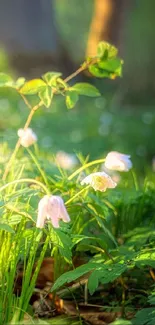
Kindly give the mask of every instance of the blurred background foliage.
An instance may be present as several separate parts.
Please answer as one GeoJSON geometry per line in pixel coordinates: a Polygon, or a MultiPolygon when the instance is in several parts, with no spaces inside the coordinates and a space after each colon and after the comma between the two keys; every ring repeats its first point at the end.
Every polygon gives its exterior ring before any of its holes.
{"type": "MultiPolygon", "coordinates": [[[[76,152],[81,152],[85,155],[89,154],[93,159],[103,155],[109,151],[116,150],[131,154],[136,165],[144,172],[145,167],[152,164],[152,159],[155,154],[154,144],[155,132],[154,94],[155,86],[155,80],[154,76],[155,64],[154,60],[155,54],[154,23],[155,0],[148,0],[35,0],[13,0],[0,1],[0,71],[9,73],[15,77],[22,76],[28,79],[40,76],[47,71],[62,71],[65,77],[78,68],[86,56],[95,55],[97,43],[101,40],[105,40],[117,46],[119,50],[119,55],[124,59],[124,69],[123,78],[112,81],[95,79],[91,77],[86,73],[79,76],[75,81],[85,81],[95,84],[103,95],[96,99],[82,98],[72,111],[66,111],[64,99],[56,97],[49,109],[43,108],[37,112],[32,125],[39,138],[39,146],[48,152],[55,153],[59,150],[63,150],[69,153],[76,152]]],[[[28,110],[22,100],[13,90],[0,89],[0,137],[3,142],[8,141],[11,148],[15,145],[17,137],[16,130],[23,125],[28,114],[28,110]]]]}

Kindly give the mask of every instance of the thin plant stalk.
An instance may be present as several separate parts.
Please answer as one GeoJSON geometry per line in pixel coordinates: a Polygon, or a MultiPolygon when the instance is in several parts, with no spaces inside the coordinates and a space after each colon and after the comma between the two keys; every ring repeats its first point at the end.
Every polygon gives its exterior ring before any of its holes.
{"type": "Polygon", "coordinates": [[[99,160],[95,160],[91,162],[89,162],[85,164],[79,168],[68,177],[68,180],[72,180],[73,178],[84,170],[87,169],[87,168],[92,166],[98,164],[104,163],[105,159],[97,159],[99,160]]]}
{"type": "MultiPolygon", "coordinates": [[[[19,138],[16,144],[15,148],[9,161],[8,162],[8,163],[4,172],[4,174],[2,178],[2,180],[5,180],[9,172],[9,170],[15,159],[18,151],[20,147],[21,143],[21,139],[19,138]]],[[[26,130],[29,126],[33,117],[34,114],[37,109],[43,105],[42,101],[39,102],[39,103],[32,108],[28,117],[24,126],[24,130],[26,130]]]]}
{"type": "MultiPolygon", "coordinates": [[[[24,100],[25,103],[31,111],[30,112],[27,119],[23,129],[26,130],[29,126],[33,117],[35,112],[42,106],[43,106],[43,102],[41,101],[36,105],[33,107],[31,107],[31,106],[23,94],[20,93],[20,90],[19,93],[24,100]]],[[[79,69],[78,69],[73,73],[66,78],[65,77],[64,82],[68,82],[69,81],[85,70],[89,67],[89,65],[96,63],[98,59],[96,58],[91,58],[93,59],[88,62],[84,62],[79,69]]],[[[16,144],[15,148],[9,161],[4,172],[2,179],[5,180],[9,172],[10,168],[11,164],[12,165],[17,154],[21,144],[21,139],[19,138],[16,144]]],[[[53,93],[57,93],[57,89],[55,89],[54,88],[53,93]]]]}
{"type": "Polygon", "coordinates": [[[37,167],[47,187],[48,187],[49,183],[48,185],[48,181],[46,175],[42,169],[38,161],[35,156],[29,148],[27,148],[27,150],[32,159],[37,167]]]}
{"type": "Polygon", "coordinates": [[[74,201],[74,199],[80,196],[80,195],[88,190],[89,187],[90,189],[90,185],[87,186],[77,193],[71,198],[67,201],[64,203],[67,205],[73,201],[74,201]]]}
{"type": "Polygon", "coordinates": [[[134,185],[137,192],[139,189],[139,187],[136,174],[134,170],[132,169],[131,168],[131,173],[133,180],[134,185]]]}
{"type": "Polygon", "coordinates": [[[33,183],[37,185],[41,188],[42,188],[43,192],[47,194],[48,196],[49,192],[49,191],[45,185],[38,181],[34,179],[28,178],[22,178],[24,179],[15,180],[6,184],[1,187],[0,188],[0,192],[1,192],[7,188],[9,186],[14,184],[23,183],[33,183]]]}
{"type": "Polygon", "coordinates": [[[19,310],[18,312],[14,314],[13,320],[19,321],[23,319],[25,311],[27,311],[30,299],[33,293],[35,285],[39,272],[42,263],[49,243],[50,237],[47,235],[42,249],[34,272],[32,276],[32,273],[33,269],[37,250],[40,244],[40,240],[42,236],[42,232],[38,233],[38,229],[37,228],[34,234],[34,243],[33,243],[31,248],[28,262],[25,271],[24,279],[22,287],[22,291],[21,296],[19,300],[19,310]]]}

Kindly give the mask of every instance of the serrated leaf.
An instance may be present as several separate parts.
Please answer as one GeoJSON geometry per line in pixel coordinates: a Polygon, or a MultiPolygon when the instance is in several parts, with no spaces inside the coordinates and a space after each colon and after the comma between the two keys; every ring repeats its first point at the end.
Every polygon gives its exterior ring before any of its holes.
{"type": "Polygon", "coordinates": [[[100,282],[103,284],[109,283],[114,281],[116,279],[127,269],[127,265],[126,264],[122,264],[119,263],[115,264],[107,264],[109,265],[104,264],[102,267],[98,268],[92,272],[88,280],[88,288],[90,292],[90,294],[93,294],[97,288],[98,287],[98,283],[100,282]]]}
{"type": "Polygon", "coordinates": [[[56,79],[62,76],[62,73],[58,72],[49,72],[45,73],[42,77],[44,81],[45,80],[46,83],[50,86],[52,86],[56,79]]]}
{"type": "Polygon", "coordinates": [[[78,83],[74,85],[71,89],[75,90],[79,95],[83,95],[91,97],[96,97],[100,96],[100,93],[98,89],[94,86],[88,83],[78,83]]]}
{"type": "Polygon", "coordinates": [[[155,305],[155,292],[154,290],[148,298],[148,300],[149,304],[154,305],[155,305]]]}
{"type": "Polygon", "coordinates": [[[22,94],[33,95],[31,94],[36,94],[41,91],[42,88],[46,86],[46,84],[43,80],[39,79],[35,79],[31,80],[25,83],[21,89],[20,87],[20,91],[22,94]]]}
{"type": "Polygon", "coordinates": [[[8,224],[2,223],[0,223],[0,230],[4,230],[10,233],[15,233],[15,232],[12,227],[11,228],[8,224]]]}
{"type": "Polygon", "coordinates": [[[4,73],[0,73],[0,87],[11,86],[13,82],[13,79],[8,75],[4,73]]]}
{"type": "Polygon", "coordinates": [[[93,270],[97,265],[94,263],[87,263],[71,271],[69,271],[63,274],[57,279],[52,288],[51,291],[52,292],[56,290],[62,286],[66,283],[69,283],[76,280],[77,279],[93,270]]]}
{"type": "Polygon", "coordinates": [[[146,266],[150,266],[154,268],[155,266],[155,251],[148,251],[150,252],[145,251],[141,251],[138,255],[134,260],[136,264],[138,267],[142,267],[148,265],[146,266]]]}
{"type": "Polygon", "coordinates": [[[72,250],[71,252],[72,246],[72,242],[69,236],[58,229],[53,229],[52,227],[51,231],[50,236],[51,234],[51,240],[55,246],[57,246],[61,255],[62,256],[66,259],[69,264],[71,262],[72,254],[72,250]]]}
{"type": "Polygon", "coordinates": [[[39,95],[40,98],[45,106],[46,107],[48,108],[51,104],[51,103],[53,96],[52,88],[51,88],[47,86],[41,90],[38,95],[39,95]]]}
{"type": "Polygon", "coordinates": [[[117,56],[118,52],[117,48],[116,47],[112,45],[107,42],[103,42],[103,41],[99,43],[97,49],[97,54],[99,58],[113,58],[117,56]]]}
{"type": "Polygon", "coordinates": [[[88,287],[90,295],[94,295],[93,294],[96,290],[98,288],[99,282],[99,272],[98,270],[94,270],[90,276],[88,282],[88,287]]]}
{"type": "Polygon", "coordinates": [[[132,320],[132,325],[154,325],[155,323],[155,308],[145,308],[137,312],[135,316],[132,320]]]}
{"type": "Polygon", "coordinates": [[[76,104],[79,98],[79,97],[76,91],[69,91],[68,93],[67,91],[66,100],[66,105],[68,109],[72,109],[76,104]]]}
{"type": "Polygon", "coordinates": [[[57,229],[56,231],[59,238],[59,250],[61,255],[70,263],[71,262],[72,254],[72,250],[71,252],[72,246],[72,242],[69,236],[61,231],[62,230],[57,229]]]}

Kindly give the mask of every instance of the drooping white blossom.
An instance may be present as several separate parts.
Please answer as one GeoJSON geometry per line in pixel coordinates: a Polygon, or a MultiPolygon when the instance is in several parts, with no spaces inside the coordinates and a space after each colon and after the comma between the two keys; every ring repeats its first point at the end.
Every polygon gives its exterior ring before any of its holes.
{"type": "Polygon", "coordinates": [[[105,160],[105,167],[110,170],[125,171],[129,171],[132,167],[132,163],[130,159],[130,155],[123,154],[115,151],[108,153],[105,160]]]}
{"type": "Polygon", "coordinates": [[[26,130],[22,129],[19,129],[18,131],[18,135],[20,139],[21,145],[24,147],[28,147],[35,143],[37,141],[37,137],[36,135],[31,128],[27,128],[26,130]]]}
{"type": "Polygon", "coordinates": [[[56,163],[62,168],[68,170],[66,169],[70,169],[76,166],[77,162],[77,161],[76,157],[72,154],[69,154],[63,151],[58,151],[56,155],[56,163]]]}
{"type": "Polygon", "coordinates": [[[38,214],[36,226],[38,228],[43,228],[45,223],[46,219],[50,220],[54,228],[59,228],[59,223],[60,219],[64,221],[65,222],[69,222],[70,220],[70,218],[66,209],[63,199],[59,196],[51,195],[52,196],[45,195],[40,201],[38,205],[38,214]]]}
{"type": "Polygon", "coordinates": [[[101,171],[103,171],[109,175],[112,179],[112,180],[118,184],[119,182],[120,184],[121,178],[120,173],[118,173],[118,171],[108,169],[107,167],[106,169],[104,162],[101,166],[101,171]]]}
{"type": "Polygon", "coordinates": [[[95,191],[99,190],[100,191],[105,192],[107,188],[115,188],[117,185],[112,179],[109,175],[104,172],[96,172],[89,175],[82,180],[81,185],[88,184],[93,187],[95,191]]]}

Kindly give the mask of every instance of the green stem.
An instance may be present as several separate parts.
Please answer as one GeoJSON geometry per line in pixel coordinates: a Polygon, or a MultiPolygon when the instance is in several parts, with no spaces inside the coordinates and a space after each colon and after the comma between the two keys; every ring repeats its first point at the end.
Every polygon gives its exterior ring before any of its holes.
{"type": "Polygon", "coordinates": [[[65,205],[69,204],[71,202],[77,197],[80,195],[90,187],[90,185],[88,185],[88,186],[84,188],[80,191],[77,193],[71,198],[67,201],[66,200],[65,205]]]}
{"type": "Polygon", "coordinates": [[[131,173],[133,178],[134,185],[137,192],[139,189],[139,187],[136,175],[133,169],[131,169],[131,173]]]}
{"type": "Polygon", "coordinates": [[[71,180],[82,171],[89,167],[90,167],[97,164],[103,163],[105,161],[105,157],[104,159],[101,159],[95,160],[86,164],[82,166],[73,173],[68,177],[68,180],[71,180]]]}
{"type": "Polygon", "coordinates": [[[26,178],[22,178],[24,179],[15,180],[6,184],[1,187],[0,188],[0,192],[1,192],[9,186],[12,185],[19,183],[32,183],[36,184],[41,188],[42,188],[44,192],[48,195],[49,195],[49,192],[46,186],[40,182],[34,179],[26,178]]]}
{"type": "Polygon", "coordinates": [[[35,156],[29,148],[26,148],[29,154],[37,167],[46,185],[47,186],[48,186],[48,182],[46,176],[44,172],[41,168],[35,156]]]}
{"type": "MultiPolygon", "coordinates": [[[[4,180],[5,180],[9,172],[11,165],[13,165],[15,159],[21,144],[21,139],[19,138],[17,142],[14,150],[6,166],[3,177],[1,178],[4,180]]],[[[23,129],[26,130],[29,126],[33,117],[34,114],[37,109],[43,105],[42,101],[39,102],[39,103],[32,108],[29,114],[23,129]]]]}

